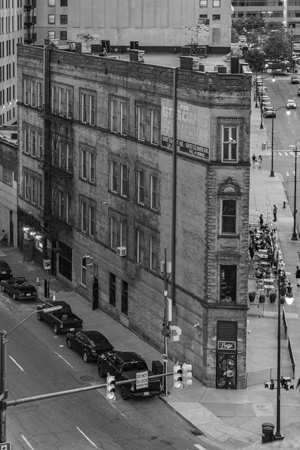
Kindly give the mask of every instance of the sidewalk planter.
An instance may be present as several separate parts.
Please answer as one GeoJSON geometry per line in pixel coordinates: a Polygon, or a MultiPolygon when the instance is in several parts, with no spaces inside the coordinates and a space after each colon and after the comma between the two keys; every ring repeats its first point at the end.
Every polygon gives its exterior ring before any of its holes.
{"type": "Polygon", "coordinates": [[[262,293],[259,297],[259,303],[264,303],[265,301],[265,295],[263,294],[262,293]]]}
{"type": "Polygon", "coordinates": [[[271,292],[270,295],[270,301],[271,303],[275,303],[277,295],[276,292],[271,292]]]}
{"type": "Polygon", "coordinates": [[[256,294],[256,292],[254,291],[250,292],[249,292],[248,296],[249,294],[249,300],[250,302],[254,302],[256,294]]]}

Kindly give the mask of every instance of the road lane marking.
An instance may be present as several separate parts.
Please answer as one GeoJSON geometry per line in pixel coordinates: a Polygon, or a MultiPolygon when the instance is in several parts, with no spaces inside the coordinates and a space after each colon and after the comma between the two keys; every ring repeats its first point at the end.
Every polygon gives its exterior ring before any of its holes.
{"type": "Polygon", "coordinates": [[[74,367],[64,358],[58,353],[57,352],[53,352],[56,354],[68,365],[72,368],[74,367]]]}
{"type": "Polygon", "coordinates": [[[195,447],[199,450],[205,450],[205,448],[199,444],[194,444],[195,447]]]}
{"type": "Polygon", "coordinates": [[[280,152],[277,153],[281,156],[282,156],[282,153],[280,152]]]}
{"type": "Polygon", "coordinates": [[[288,156],[288,152],[285,152],[285,155],[288,156]]]}
{"type": "Polygon", "coordinates": [[[85,437],[87,441],[91,443],[95,448],[99,450],[99,447],[91,441],[92,440],[88,438],[82,430],[78,427],[76,427],[81,434],[85,437]]]}
{"type": "MultiPolygon", "coordinates": [[[[100,394],[105,398],[106,398],[106,389],[104,388],[100,388],[102,389],[96,389],[96,391],[100,394]]],[[[108,403],[114,408],[126,419],[127,419],[126,415],[125,415],[116,407],[114,403],[110,402],[108,403]]],[[[92,386],[98,384],[97,382],[91,382],[90,385],[92,386]]]]}
{"type": "Polygon", "coordinates": [[[12,358],[9,354],[9,358],[15,363],[18,368],[26,374],[25,370],[13,359],[15,358],[12,358]]]}
{"type": "Polygon", "coordinates": [[[31,450],[34,450],[34,446],[33,448],[32,446],[29,442],[25,437],[25,436],[21,434],[21,436],[22,438],[31,450]]]}

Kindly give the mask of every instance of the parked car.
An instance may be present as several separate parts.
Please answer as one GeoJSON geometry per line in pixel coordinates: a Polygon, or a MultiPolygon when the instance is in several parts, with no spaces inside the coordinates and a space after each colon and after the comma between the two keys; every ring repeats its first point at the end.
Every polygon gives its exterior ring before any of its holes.
{"type": "Polygon", "coordinates": [[[292,100],[287,100],[287,101],[286,105],[287,109],[295,109],[296,107],[296,105],[295,100],[291,99],[292,100]]]}
{"type": "Polygon", "coordinates": [[[266,105],[263,109],[263,117],[268,118],[276,117],[276,112],[273,107],[267,106],[266,105]]]}
{"type": "Polygon", "coordinates": [[[10,267],[6,261],[2,259],[0,259],[0,281],[10,279],[13,275],[12,271],[10,268],[10,267]]]}
{"type": "Polygon", "coordinates": [[[79,353],[83,358],[84,362],[94,361],[98,361],[98,356],[105,352],[114,350],[112,344],[108,341],[104,335],[97,331],[75,331],[67,334],[66,338],[66,342],[69,349],[73,349],[79,353]]]}
{"type": "Polygon", "coordinates": [[[267,100],[263,100],[261,103],[261,108],[263,108],[267,106],[270,107],[272,107],[271,102],[267,100]]]}
{"type": "Polygon", "coordinates": [[[67,332],[71,331],[80,330],[82,327],[83,321],[77,316],[73,313],[70,306],[66,302],[62,301],[47,301],[37,306],[37,319],[41,321],[44,320],[49,323],[52,327],[55,334],[59,334],[63,332],[67,332]],[[44,313],[43,310],[55,306],[61,306],[61,309],[54,311],[44,313]]]}
{"type": "Polygon", "coordinates": [[[299,84],[300,82],[300,78],[298,76],[294,75],[292,75],[291,78],[291,83],[294,84],[299,84]]]}
{"type": "Polygon", "coordinates": [[[38,297],[38,294],[36,290],[35,286],[31,285],[24,277],[13,277],[8,280],[1,281],[1,288],[2,292],[6,292],[13,296],[13,300],[30,300],[34,299],[35,301],[38,297]]]}
{"type": "Polygon", "coordinates": [[[136,376],[138,372],[148,372],[148,377],[154,374],[150,371],[149,371],[145,360],[139,355],[133,352],[113,351],[115,352],[108,352],[104,353],[98,357],[98,372],[101,377],[106,377],[108,373],[111,375],[115,376],[116,381],[135,380],[130,384],[121,385],[121,397],[125,400],[135,397],[149,397],[161,394],[162,385],[161,387],[161,377],[148,379],[148,386],[143,388],[136,387],[136,376]]]}
{"type": "Polygon", "coordinates": [[[300,86],[297,91],[298,96],[300,96],[300,86]]]}

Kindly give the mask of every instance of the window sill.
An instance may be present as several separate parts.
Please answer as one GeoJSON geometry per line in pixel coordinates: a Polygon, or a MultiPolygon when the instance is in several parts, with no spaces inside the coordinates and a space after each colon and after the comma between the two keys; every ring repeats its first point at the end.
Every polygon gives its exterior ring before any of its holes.
{"type": "Polygon", "coordinates": [[[220,239],[240,239],[240,235],[238,234],[219,234],[218,237],[220,239]]]}

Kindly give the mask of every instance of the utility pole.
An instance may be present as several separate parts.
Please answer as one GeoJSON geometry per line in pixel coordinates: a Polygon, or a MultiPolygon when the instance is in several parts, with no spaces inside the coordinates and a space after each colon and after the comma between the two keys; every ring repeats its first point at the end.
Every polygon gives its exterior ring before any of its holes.
{"type": "MultiPolygon", "coordinates": [[[[164,322],[163,326],[164,344],[163,367],[163,373],[165,374],[167,373],[168,351],[169,324],[168,303],[168,288],[167,265],[167,249],[165,249],[164,252],[164,322]]],[[[167,393],[167,379],[168,378],[164,377],[163,382],[163,393],[166,397],[167,393]]]]}

